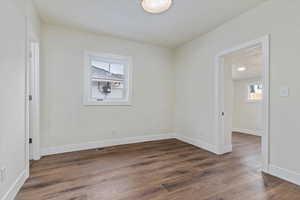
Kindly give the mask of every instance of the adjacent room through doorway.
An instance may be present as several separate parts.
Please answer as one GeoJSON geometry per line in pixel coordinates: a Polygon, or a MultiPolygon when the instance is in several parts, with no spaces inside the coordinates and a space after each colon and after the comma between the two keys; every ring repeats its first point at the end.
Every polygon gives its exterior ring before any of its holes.
{"type": "Polygon", "coordinates": [[[264,61],[261,43],[257,45],[238,50],[223,57],[224,61],[224,106],[226,115],[225,122],[225,130],[227,130],[229,141],[231,140],[233,151],[244,155],[248,156],[249,162],[258,169],[261,169],[261,137],[263,133],[263,123],[262,119],[263,113],[262,103],[263,95],[263,71],[264,61]]]}
{"type": "Polygon", "coordinates": [[[219,96],[218,101],[220,117],[219,120],[219,132],[218,139],[220,146],[219,150],[221,154],[229,152],[240,153],[245,154],[245,157],[251,155],[253,156],[247,158],[251,164],[261,171],[266,171],[266,166],[265,164],[268,159],[268,129],[268,85],[268,38],[266,37],[244,44],[232,49],[227,50],[217,56],[217,71],[219,75],[217,79],[218,87],[217,93],[219,96]]]}

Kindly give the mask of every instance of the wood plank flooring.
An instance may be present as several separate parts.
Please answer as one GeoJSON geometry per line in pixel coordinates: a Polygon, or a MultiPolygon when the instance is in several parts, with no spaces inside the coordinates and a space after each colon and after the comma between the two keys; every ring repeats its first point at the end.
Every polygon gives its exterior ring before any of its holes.
{"type": "Polygon", "coordinates": [[[135,144],[56,155],[45,157],[39,161],[32,162],[31,173],[30,177],[17,196],[16,200],[300,200],[300,187],[260,172],[260,137],[234,133],[233,138],[234,152],[229,154],[218,156],[175,139],[135,144]]]}

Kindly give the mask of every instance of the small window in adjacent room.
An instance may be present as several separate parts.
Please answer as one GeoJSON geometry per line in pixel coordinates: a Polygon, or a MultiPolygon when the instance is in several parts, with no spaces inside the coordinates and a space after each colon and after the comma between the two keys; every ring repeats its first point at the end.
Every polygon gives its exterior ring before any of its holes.
{"type": "Polygon", "coordinates": [[[248,95],[247,100],[250,101],[261,101],[263,97],[263,88],[262,84],[257,83],[253,83],[248,85],[248,95]]]}
{"type": "Polygon", "coordinates": [[[112,55],[108,54],[104,54],[86,53],[85,81],[85,85],[84,104],[87,105],[130,105],[131,93],[131,58],[129,57],[112,55]]]}

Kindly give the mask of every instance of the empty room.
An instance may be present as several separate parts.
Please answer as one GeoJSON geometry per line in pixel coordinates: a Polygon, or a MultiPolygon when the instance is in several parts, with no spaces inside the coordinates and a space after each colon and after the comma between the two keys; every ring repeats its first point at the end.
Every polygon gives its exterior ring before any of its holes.
{"type": "Polygon", "coordinates": [[[300,108],[300,58],[300,0],[229,0],[225,1],[213,0],[43,0],[0,0],[1,34],[0,41],[0,82],[1,88],[0,121],[0,200],[300,200],[300,142],[298,115],[300,108]]]}

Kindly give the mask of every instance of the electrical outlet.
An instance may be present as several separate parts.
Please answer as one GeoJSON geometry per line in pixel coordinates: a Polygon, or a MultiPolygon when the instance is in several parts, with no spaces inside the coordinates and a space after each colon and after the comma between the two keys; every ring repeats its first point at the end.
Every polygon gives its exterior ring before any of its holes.
{"type": "Polygon", "coordinates": [[[2,167],[0,170],[0,182],[3,183],[6,179],[6,175],[7,171],[5,167],[2,167]]]}
{"type": "Polygon", "coordinates": [[[118,132],[114,129],[111,131],[112,135],[116,135],[117,133],[118,132]]]}

